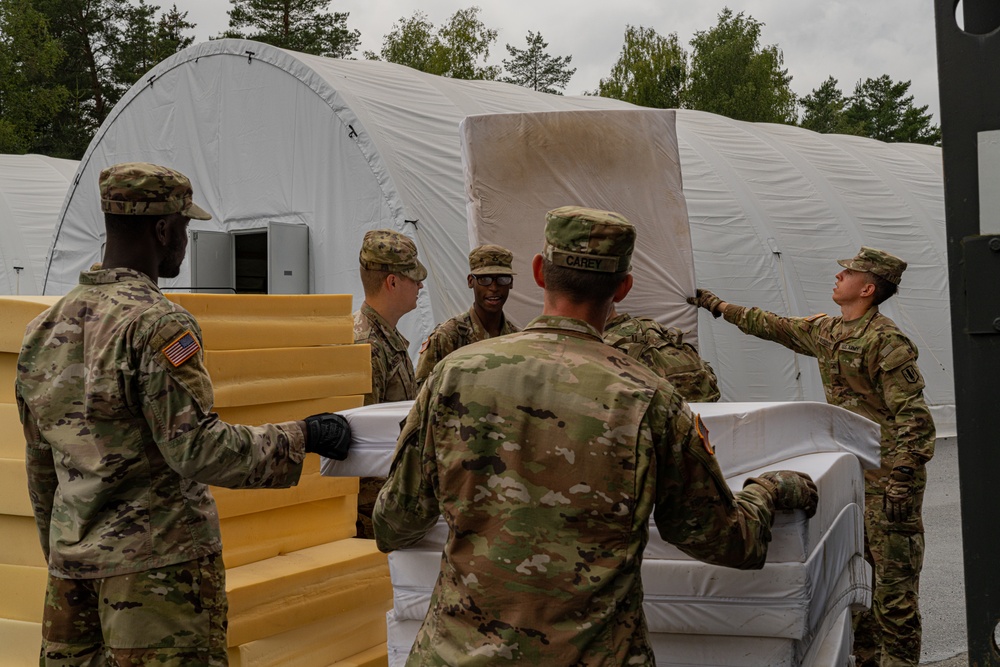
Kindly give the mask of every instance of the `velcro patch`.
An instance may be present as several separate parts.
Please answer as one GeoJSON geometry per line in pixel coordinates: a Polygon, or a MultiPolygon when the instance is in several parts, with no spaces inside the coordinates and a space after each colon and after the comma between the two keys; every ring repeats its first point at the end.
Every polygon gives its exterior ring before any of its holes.
{"type": "Polygon", "coordinates": [[[912,363],[902,369],[901,374],[904,379],[908,382],[912,384],[916,383],[920,380],[920,376],[916,368],[912,363]]]}
{"type": "Polygon", "coordinates": [[[709,431],[700,416],[701,415],[695,414],[695,427],[698,434],[705,449],[709,455],[714,456],[714,451],[709,440],[709,431]]]}
{"type": "Polygon", "coordinates": [[[419,353],[422,354],[426,351],[429,345],[429,338],[427,338],[422,344],[419,353]]]}
{"type": "Polygon", "coordinates": [[[189,329],[163,348],[162,352],[167,359],[174,367],[178,367],[197,353],[201,348],[197,338],[193,334],[189,329]]]}

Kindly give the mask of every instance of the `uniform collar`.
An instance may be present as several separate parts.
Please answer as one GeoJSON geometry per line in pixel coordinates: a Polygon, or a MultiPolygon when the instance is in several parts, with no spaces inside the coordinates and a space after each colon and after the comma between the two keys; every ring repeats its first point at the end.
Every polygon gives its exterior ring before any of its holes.
{"type": "Polygon", "coordinates": [[[158,285],[154,282],[145,274],[139,271],[132,269],[120,267],[109,269],[97,268],[93,270],[81,272],[79,279],[80,285],[97,285],[110,284],[132,280],[138,280],[146,283],[153,287],[156,291],[160,291],[158,285]]]}
{"type": "Polygon", "coordinates": [[[563,316],[547,315],[543,315],[534,319],[525,327],[524,331],[549,329],[548,330],[556,329],[579,334],[584,334],[595,339],[596,341],[603,342],[602,336],[593,326],[588,323],[578,319],[563,316]]]}

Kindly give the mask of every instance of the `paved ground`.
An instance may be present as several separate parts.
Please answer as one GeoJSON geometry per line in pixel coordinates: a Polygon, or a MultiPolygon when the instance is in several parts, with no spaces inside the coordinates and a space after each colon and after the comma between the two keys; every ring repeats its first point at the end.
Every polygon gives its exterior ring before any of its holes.
{"type": "Polygon", "coordinates": [[[921,579],[921,608],[924,629],[922,651],[922,664],[944,667],[964,667],[968,666],[961,525],[957,448],[955,438],[938,440],[935,456],[928,465],[928,481],[924,504],[926,549],[924,566],[921,579]]]}

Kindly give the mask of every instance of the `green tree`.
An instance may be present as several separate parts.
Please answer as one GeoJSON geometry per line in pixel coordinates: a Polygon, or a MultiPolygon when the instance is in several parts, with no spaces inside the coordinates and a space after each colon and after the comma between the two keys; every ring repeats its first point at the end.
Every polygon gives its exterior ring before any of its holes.
{"type": "Polygon", "coordinates": [[[229,27],[222,37],[251,39],[298,52],[331,57],[346,58],[356,50],[360,42],[360,31],[347,29],[348,13],[326,11],[332,0],[232,0],[229,12],[229,27]]]}
{"type": "Polygon", "coordinates": [[[58,43],[50,36],[44,16],[32,7],[30,0],[0,0],[0,153],[20,154],[35,150],[41,129],[56,116],[68,96],[66,89],[53,81],[53,76],[64,55],[58,43]]]}
{"type": "Polygon", "coordinates": [[[821,133],[854,134],[860,134],[860,128],[850,123],[846,116],[846,109],[851,99],[844,96],[838,85],[837,79],[831,76],[826,81],[799,101],[804,111],[800,124],[804,128],[821,133]]]}
{"type": "Polygon", "coordinates": [[[928,105],[914,107],[914,97],[907,94],[911,85],[910,81],[895,82],[886,74],[875,79],[869,78],[857,84],[845,112],[848,121],[859,128],[859,134],[884,141],[932,144],[939,144],[941,137],[940,129],[931,123],[931,115],[927,113],[928,105]]]}
{"type": "Polygon", "coordinates": [[[796,119],[796,98],[790,87],[791,77],[783,66],[783,54],[776,45],[761,46],[760,39],[763,23],[741,13],[735,15],[728,7],[719,14],[717,25],[707,30],[696,32],[691,42],[692,48],[690,78],[685,97],[685,107],[707,111],[746,121],[782,123],[794,123],[796,119]]]}
{"type": "Polygon", "coordinates": [[[429,73],[460,79],[496,80],[500,73],[500,67],[486,64],[491,47],[497,38],[497,31],[486,27],[479,17],[480,8],[475,6],[457,11],[437,31],[423,12],[417,11],[408,19],[404,17],[394,24],[390,32],[385,35],[380,53],[365,52],[366,59],[379,59],[404,65],[429,73]]]}
{"type": "Polygon", "coordinates": [[[145,4],[144,0],[140,0],[135,4],[125,8],[121,33],[129,48],[116,49],[110,53],[111,79],[118,95],[124,94],[131,85],[162,60],[193,43],[193,37],[184,35],[185,31],[194,29],[194,25],[186,20],[187,12],[180,12],[175,5],[157,18],[156,11],[160,8],[145,4]]]}
{"type": "Polygon", "coordinates": [[[655,108],[677,108],[682,105],[687,79],[688,55],[680,45],[676,32],[665,37],[658,34],[654,29],[627,25],[623,48],[609,76],[600,80],[597,92],[599,96],[617,99],[643,106],[655,108]]]}
{"type": "Polygon", "coordinates": [[[176,8],[157,18],[160,8],[140,0],[33,0],[35,6],[48,20],[50,33],[60,44],[66,55],[63,65],[55,71],[54,83],[64,86],[68,93],[67,102],[39,138],[37,150],[48,155],[76,159],[81,158],[94,133],[123,94],[153,65],[189,42],[181,33],[194,25],[186,22],[186,12],[177,12],[176,8]]]}
{"type": "Polygon", "coordinates": [[[548,46],[541,34],[528,31],[526,38],[528,48],[524,50],[518,49],[507,43],[506,48],[512,59],[501,61],[509,74],[503,81],[523,86],[536,91],[561,95],[577,68],[569,68],[573,56],[553,56],[545,52],[548,46]]]}

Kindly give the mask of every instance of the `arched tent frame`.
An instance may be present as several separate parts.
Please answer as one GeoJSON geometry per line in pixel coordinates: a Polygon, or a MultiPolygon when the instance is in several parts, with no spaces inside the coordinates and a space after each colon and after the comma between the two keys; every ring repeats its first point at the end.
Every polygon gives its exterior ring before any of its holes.
{"type": "MultiPolygon", "coordinates": [[[[470,114],[633,108],[622,102],[595,97],[557,97],[502,83],[446,79],[378,61],[345,61],[298,54],[246,40],[219,40],[192,46],[159,64],[118,103],[90,145],[60,215],[44,285],[45,293],[63,293],[76,283],[77,273],[99,258],[103,232],[96,186],[100,169],[123,160],[145,160],[173,165],[193,178],[197,199],[215,218],[197,228],[228,231],[255,228],[268,221],[302,223],[310,229],[311,291],[353,293],[356,306],[363,296],[357,270],[357,251],[365,231],[386,226],[412,236],[430,273],[416,310],[399,323],[414,352],[435,323],[467,308],[470,296],[465,281],[469,239],[458,124],[470,114]]],[[[830,298],[838,258],[853,256],[861,244],[884,248],[910,262],[899,295],[882,307],[917,343],[929,401],[942,434],[953,433],[954,418],[940,150],[932,147],[893,145],[856,137],[817,134],[796,127],[744,123],[700,112],[677,111],[677,133],[698,283],[735,302],[793,315],[837,311],[830,298]]],[[[732,326],[701,315],[700,347],[720,376],[725,400],[823,400],[816,364],[776,345],[744,336],[732,326]]],[[[190,284],[186,265],[173,286],[190,284]]]]}

